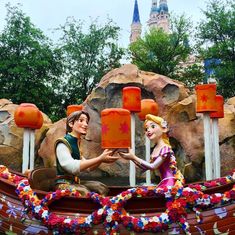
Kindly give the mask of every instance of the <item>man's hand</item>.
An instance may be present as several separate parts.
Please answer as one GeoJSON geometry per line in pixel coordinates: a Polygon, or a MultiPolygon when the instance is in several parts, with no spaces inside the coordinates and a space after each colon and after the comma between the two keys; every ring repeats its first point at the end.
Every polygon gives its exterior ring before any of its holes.
{"type": "Polygon", "coordinates": [[[105,149],[103,153],[101,154],[102,158],[102,163],[112,163],[119,159],[120,157],[112,150],[105,149]]]}

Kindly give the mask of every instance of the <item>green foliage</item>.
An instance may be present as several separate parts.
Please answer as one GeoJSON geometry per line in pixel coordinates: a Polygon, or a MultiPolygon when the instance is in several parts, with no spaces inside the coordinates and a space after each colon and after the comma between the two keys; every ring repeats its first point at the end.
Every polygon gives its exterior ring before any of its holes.
{"type": "Polygon", "coordinates": [[[178,74],[178,80],[183,82],[189,89],[193,90],[196,87],[194,86],[202,82],[204,78],[204,67],[198,62],[191,65],[190,65],[183,69],[182,73],[178,74]]]}
{"type": "Polygon", "coordinates": [[[191,49],[188,43],[189,39],[190,28],[190,24],[189,20],[182,16],[173,19],[171,25],[172,25],[171,32],[169,34],[165,32],[161,29],[154,29],[150,30],[150,32],[145,34],[144,38],[140,38],[135,42],[132,43],[129,48],[131,53],[132,61],[135,64],[142,70],[150,71],[164,75],[174,78],[177,77],[180,62],[185,61],[189,54],[191,49]]]}
{"type": "Polygon", "coordinates": [[[21,103],[26,102],[35,103],[39,109],[49,115],[53,115],[53,107],[57,106],[61,102],[59,97],[55,91],[59,89],[59,82],[57,78],[61,73],[60,52],[52,49],[49,39],[44,36],[43,33],[30,22],[30,18],[26,16],[18,7],[12,7],[7,4],[7,12],[6,25],[3,31],[0,35],[0,90],[1,98],[6,98],[15,103],[21,103]]]}
{"type": "Polygon", "coordinates": [[[202,57],[206,59],[210,58],[219,59],[221,60],[221,64],[215,66],[216,76],[218,80],[218,92],[226,98],[230,97],[235,95],[235,2],[231,0],[212,0],[207,4],[207,8],[203,12],[206,18],[199,25],[197,29],[199,34],[197,34],[199,51],[202,57]]]}
{"type": "Polygon", "coordinates": [[[96,21],[92,22],[85,34],[83,30],[83,23],[72,19],[68,19],[64,26],[62,26],[57,30],[61,30],[63,35],[60,41],[60,50],[62,51],[64,58],[64,78],[63,91],[65,95],[64,99],[65,101],[65,105],[74,104],[83,102],[104,75],[112,69],[120,66],[120,60],[124,54],[124,50],[117,45],[118,35],[120,29],[110,20],[103,26],[99,26],[96,21]]]}
{"type": "Polygon", "coordinates": [[[67,105],[72,104],[78,104],[83,102],[100,80],[102,76],[112,69],[120,66],[120,60],[124,54],[124,50],[117,45],[119,29],[110,19],[104,26],[98,26],[96,21],[91,23],[87,33],[83,32],[83,24],[79,21],[67,21],[64,26],[61,26],[58,30],[62,31],[62,37],[60,40],[60,44],[55,47],[50,40],[43,34],[41,30],[35,27],[27,16],[21,11],[19,6],[13,7],[7,4],[7,10],[6,25],[4,29],[0,34],[0,88],[1,98],[6,98],[17,104],[25,102],[29,102],[35,104],[54,121],[64,117],[67,105]]]}

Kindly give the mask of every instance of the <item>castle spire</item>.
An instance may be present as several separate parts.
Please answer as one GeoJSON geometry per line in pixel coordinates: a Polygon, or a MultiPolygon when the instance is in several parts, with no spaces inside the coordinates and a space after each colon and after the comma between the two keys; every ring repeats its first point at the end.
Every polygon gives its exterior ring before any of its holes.
{"type": "Polygon", "coordinates": [[[152,3],[150,15],[156,13],[158,13],[157,0],[152,0],[152,3]]]}
{"type": "Polygon", "coordinates": [[[160,0],[159,3],[159,8],[157,5],[157,0],[152,0],[152,5],[150,14],[150,18],[148,21],[148,25],[150,29],[153,28],[161,28],[166,32],[168,33],[169,31],[169,13],[168,9],[167,0],[160,0]]]}
{"type": "Polygon", "coordinates": [[[133,14],[133,18],[131,26],[131,30],[130,41],[131,43],[135,41],[141,36],[142,26],[140,21],[139,12],[138,4],[137,0],[135,0],[134,10],[133,14]]]}
{"type": "Polygon", "coordinates": [[[152,4],[150,13],[150,17],[147,23],[150,29],[156,27],[157,27],[158,18],[159,14],[159,10],[157,4],[157,0],[152,0],[152,4]]]}
{"type": "Polygon", "coordinates": [[[159,14],[160,14],[158,22],[158,27],[163,29],[164,31],[168,33],[169,31],[169,13],[168,9],[167,0],[160,0],[159,5],[159,14]]]}
{"type": "Polygon", "coordinates": [[[135,0],[135,2],[133,16],[132,24],[135,23],[140,23],[140,19],[139,14],[138,4],[137,0],[135,0]]]}

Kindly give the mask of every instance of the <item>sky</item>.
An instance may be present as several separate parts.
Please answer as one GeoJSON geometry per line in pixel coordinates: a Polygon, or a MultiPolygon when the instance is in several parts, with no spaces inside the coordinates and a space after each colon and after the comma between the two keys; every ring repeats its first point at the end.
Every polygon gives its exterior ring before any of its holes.
{"type": "MultiPolygon", "coordinates": [[[[119,45],[123,47],[127,47],[129,43],[130,27],[132,20],[134,5],[134,0],[0,0],[0,31],[2,31],[6,23],[5,19],[6,17],[6,3],[10,2],[12,6],[16,5],[18,2],[22,5],[21,9],[26,15],[30,17],[32,23],[43,31],[50,39],[56,40],[56,35],[52,33],[52,29],[56,28],[60,25],[64,25],[67,17],[73,16],[77,20],[83,20],[85,26],[91,23],[91,18],[94,19],[98,17],[98,21],[101,25],[107,22],[107,17],[111,18],[121,29],[120,34],[119,45]]],[[[191,17],[192,22],[195,24],[203,17],[201,10],[205,8],[206,4],[206,0],[167,0],[168,4],[169,12],[178,15],[185,13],[187,17],[191,17]]],[[[149,18],[152,0],[138,0],[140,18],[142,25],[142,32],[147,31],[147,21],[149,18]]]]}

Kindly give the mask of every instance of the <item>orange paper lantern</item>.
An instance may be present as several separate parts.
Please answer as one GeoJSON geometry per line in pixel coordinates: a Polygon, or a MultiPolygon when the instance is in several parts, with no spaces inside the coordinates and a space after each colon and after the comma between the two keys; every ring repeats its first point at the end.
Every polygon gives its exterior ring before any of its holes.
{"type": "Polygon", "coordinates": [[[43,118],[42,114],[38,108],[33,104],[29,103],[23,103],[19,105],[15,111],[14,116],[15,122],[17,126],[23,128],[40,129],[43,123],[43,118]]]}
{"type": "Polygon", "coordinates": [[[131,118],[130,113],[128,110],[120,108],[111,108],[109,109],[104,109],[101,113],[101,119],[102,131],[101,142],[102,148],[116,149],[119,148],[127,148],[131,147],[131,118]]]}
{"type": "Polygon", "coordinates": [[[67,110],[66,113],[68,117],[71,113],[72,113],[76,111],[79,111],[83,109],[83,105],[70,105],[68,107],[67,105],[67,110]]]}
{"type": "Polygon", "coordinates": [[[210,115],[211,118],[223,118],[224,116],[224,100],[223,96],[219,95],[216,95],[216,107],[217,111],[215,112],[211,112],[210,115]]]}
{"type": "Polygon", "coordinates": [[[43,120],[43,115],[41,111],[39,109],[40,114],[36,125],[35,124],[35,128],[32,129],[40,129],[42,127],[44,119],[43,120]]]}
{"type": "Polygon", "coordinates": [[[123,89],[122,97],[123,101],[123,108],[128,110],[132,112],[140,112],[141,110],[141,89],[138,87],[126,87],[124,88],[123,89]]]}
{"type": "Polygon", "coordinates": [[[216,102],[215,98],[216,94],[216,84],[205,84],[201,85],[197,85],[196,87],[197,101],[197,105],[196,110],[198,113],[203,112],[209,112],[216,111],[216,102]]]}
{"type": "Polygon", "coordinates": [[[158,104],[152,99],[145,99],[141,100],[141,112],[137,113],[138,116],[140,120],[145,120],[145,117],[147,114],[158,115],[158,104]]]}

